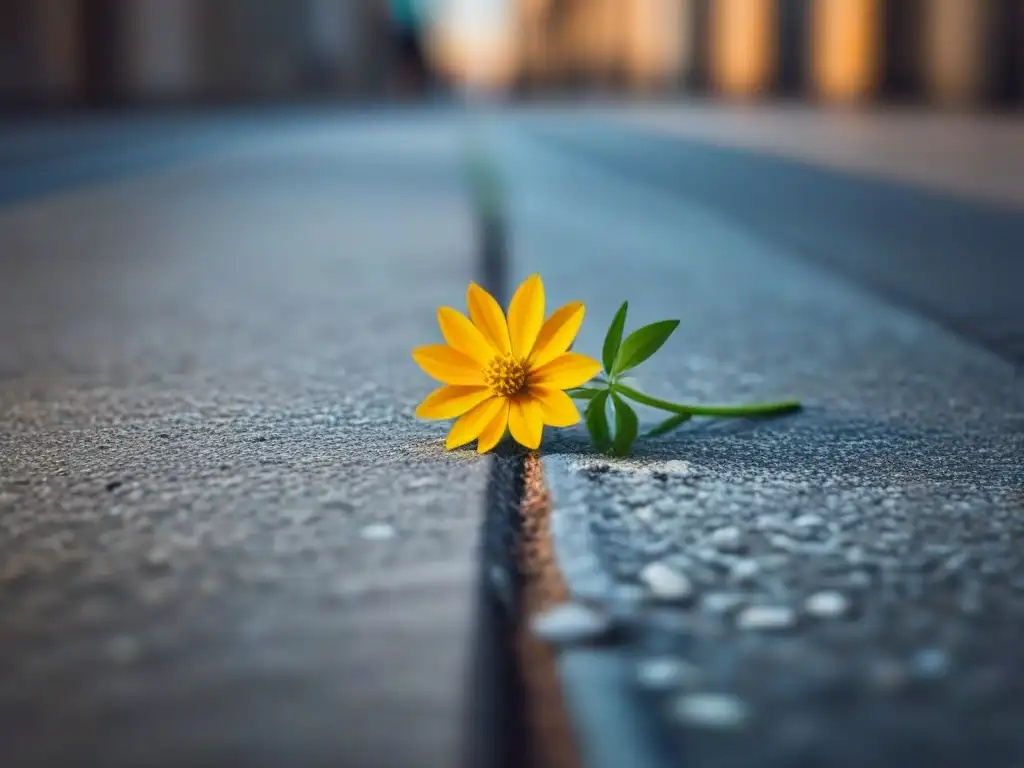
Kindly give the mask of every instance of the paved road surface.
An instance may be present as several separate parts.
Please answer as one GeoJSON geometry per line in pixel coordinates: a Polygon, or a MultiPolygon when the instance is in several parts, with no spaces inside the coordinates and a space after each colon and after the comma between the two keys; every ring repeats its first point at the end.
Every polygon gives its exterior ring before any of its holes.
{"type": "Polygon", "coordinates": [[[474,555],[489,464],[472,456],[444,456],[442,426],[415,423],[411,410],[431,385],[408,358],[412,346],[435,339],[435,306],[456,301],[477,272],[472,228],[458,172],[459,124],[453,117],[423,116],[372,118],[293,117],[85,122],[77,126],[4,128],[0,167],[0,349],[0,743],[4,766],[267,765],[452,766],[457,745],[476,577],[474,555]]]}
{"type": "Polygon", "coordinates": [[[1021,285],[1024,221],[1019,212],[690,140],[657,139],[606,123],[535,113],[499,132],[512,192],[515,276],[542,270],[555,301],[588,301],[588,317],[576,348],[594,353],[619,302],[631,301],[630,327],[669,317],[683,321],[666,350],[636,373],[642,389],[683,402],[736,402],[801,397],[807,412],[769,423],[698,423],[640,447],[632,462],[610,463],[592,455],[582,429],[548,440],[545,461],[555,496],[555,542],[572,590],[620,616],[620,641],[610,649],[563,652],[562,667],[590,765],[613,768],[630,754],[634,765],[769,766],[1006,765],[1024,760],[1024,657],[1019,640],[1024,624],[1024,394],[1018,369],[1024,314],[1011,284],[1021,285]],[[644,568],[654,562],[685,578],[687,598],[658,603],[670,585],[644,568]]]}
{"type": "MultiPolygon", "coordinates": [[[[477,271],[470,218],[458,182],[458,121],[429,115],[148,120],[0,129],[0,595],[0,736],[6,765],[452,765],[472,612],[476,544],[490,463],[468,453],[442,454],[443,426],[415,423],[411,411],[430,383],[411,366],[408,349],[434,336],[434,307],[457,300],[477,271]]],[[[622,613],[626,644],[561,657],[585,750],[593,765],[773,765],[1020,764],[1024,604],[1021,348],[1019,211],[1007,203],[978,203],[688,139],[644,136],[578,116],[506,115],[499,147],[512,184],[511,279],[542,270],[552,303],[580,298],[589,304],[579,348],[595,350],[618,301],[632,301],[631,325],[678,316],[678,336],[638,378],[656,394],[703,401],[802,396],[808,412],[769,424],[698,424],[642,448],[634,461],[613,466],[589,454],[583,434],[570,432],[546,444],[561,562],[575,591],[599,596],[622,613]],[[639,573],[655,560],[688,577],[691,601],[654,606],[639,573]],[[769,633],[748,626],[767,617],[782,626],[769,633]]]]}

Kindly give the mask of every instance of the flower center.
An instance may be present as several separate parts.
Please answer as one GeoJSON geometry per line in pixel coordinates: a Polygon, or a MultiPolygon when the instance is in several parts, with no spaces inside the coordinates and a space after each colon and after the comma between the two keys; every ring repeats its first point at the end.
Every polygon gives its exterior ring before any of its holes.
{"type": "Polygon", "coordinates": [[[523,361],[510,355],[498,355],[487,364],[483,372],[485,382],[496,395],[510,397],[521,391],[526,383],[526,369],[523,361]]]}

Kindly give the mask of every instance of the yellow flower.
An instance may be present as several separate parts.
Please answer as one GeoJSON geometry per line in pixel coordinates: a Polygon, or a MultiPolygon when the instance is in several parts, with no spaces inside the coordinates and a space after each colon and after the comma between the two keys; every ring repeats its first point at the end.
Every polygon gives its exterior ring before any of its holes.
{"type": "Polygon", "coordinates": [[[428,396],[417,408],[416,417],[439,420],[458,418],[445,441],[449,450],[477,440],[477,451],[484,454],[495,447],[509,428],[515,441],[532,450],[540,446],[544,426],[565,427],[578,423],[580,416],[574,403],[564,390],[583,385],[601,370],[600,363],[584,355],[567,351],[579,330],[586,310],[581,302],[564,305],[544,321],[545,302],[544,287],[538,274],[523,281],[510,302],[507,320],[495,298],[472,282],[467,291],[469,318],[455,309],[443,307],[438,310],[439,325],[447,344],[415,348],[412,358],[431,376],[446,384],[428,396]]]}

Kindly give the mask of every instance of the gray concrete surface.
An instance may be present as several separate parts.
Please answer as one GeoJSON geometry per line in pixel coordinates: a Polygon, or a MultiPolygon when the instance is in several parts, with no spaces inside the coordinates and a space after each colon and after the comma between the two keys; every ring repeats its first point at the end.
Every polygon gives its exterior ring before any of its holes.
{"type": "MultiPolygon", "coordinates": [[[[435,307],[459,301],[476,268],[473,232],[458,170],[459,128],[451,118],[418,117],[354,120],[321,117],[216,128],[227,144],[176,161],[105,172],[101,183],[21,187],[15,203],[0,209],[0,761],[6,766],[266,765],[451,766],[455,760],[476,576],[475,555],[488,463],[469,454],[445,455],[442,425],[415,422],[412,409],[432,385],[408,357],[412,346],[436,339],[435,307]]],[[[52,156],[42,148],[37,166],[20,154],[18,174],[52,174],[52,156]]],[[[102,159],[80,147],[75,156],[102,167],[102,159]]]]}
{"type": "MultiPolygon", "coordinates": [[[[715,185],[717,203],[734,198],[734,209],[650,183],[635,167],[575,152],[569,139],[555,143],[507,129],[501,139],[511,186],[515,240],[512,270],[518,276],[541,270],[552,302],[584,300],[589,312],[575,349],[597,355],[610,318],[622,299],[632,302],[628,328],[670,317],[683,321],[668,346],[635,374],[643,390],[672,399],[709,403],[802,397],[806,412],[771,422],[697,422],[667,437],[641,443],[630,461],[595,458],[581,428],[551,436],[543,445],[556,505],[554,531],[561,565],[577,598],[595,601],[616,616],[619,630],[614,648],[635,667],[631,685],[577,673],[587,652],[562,651],[570,699],[637,698],[661,732],[649,748],[669,765],[717,766],[1014,765],[1023,759],[1024,656],[1018,639],[1024,625],[1024,391],[1012,363],[806,258],[780,230],[749,227],[744,175],[769,168],[690,143],[673,156],[670,142],[642,145],[654,165],[671,168],[685,191],[715,185]],[[642,569],[656,561],[687,577],[692,588],[688,598],[663,601],[642,580],[642,569]]],[[[904,207],[932,205],[928,195],[834,177],[827,184],[779,185],[773,213],[792,225],[807,214],[813,195],[904,195],[904,207]]],[[[893,243],[891,230],[811,219],[805,225],[820,244],[831,234],[871,263],[870,249],[882,242],[894,272],[925,255],[911,243],[893,243]]],[[[932,210],[957,210],[963,222],[982,222],[990,212],[945,199],[932,210]]],[[[957,304],[956,281],[928,286],[938,307],[957,304]]],[[[757,178],[760,190],[787,179],[784,167],[776,177],[757,178]]],[[[980,227],[954,236],[989,243],[980,227]]],[[[581,143],[591,126],[579,124],[573,136],[581,143]]],[[[1012,304],[996,306],[1017,323],[1012,304]]],[[[625,154],[639,164],[640,143],[625,154]]],[[[1004,225],[1020,238],[1021,221],[1004,225]]]]}
{"type": "Polygon", "coordinates": [[[710,143],[719,146],[751,150],[881,179],[1021,209],[1024,205],[1024,116],[1018,112],[992,114],[973,111],[940,111],[924,108],[893,108],[868,111],[818,108],[812,105],[729,105],[695,102],[678,104],[638,105],[591,109],[589,116],[620,123],[643,132],[710,143]]]}
{"type": "MultiPolygon", "coordinates": [[[[642,178],[677,199],[729,221],[733,225],[819,267],[824,267],[984,345],[1017,365],[1024,366],[1024,320],[1017,288],[1024,280],[1024,214],[1014,205],[988,203],[944,193],[943,187],[925,188],[871,178],[873,148],[861,146],[863,173],[843,173],[815,161],[782,159],[770,153],[723,147],[714,143],[629,133],[603,121],[547,119],[524,124],[543,137],[590,160],[642,178]]],[[[958,154],[944,161],[945,146],[922,127],[919,144],[930,149],[936,166],[956,170],[958,154]]],[[[992,164],[1004,159],[1010,165],[1021,152],[996,143],[973,150],[977,155],[987,147],[992,164]]],[[[883,120],[874,130],[884,136],[887,125],[883,120]]],[[[841,122],[833,128],[841,134],[841,122]]]]}

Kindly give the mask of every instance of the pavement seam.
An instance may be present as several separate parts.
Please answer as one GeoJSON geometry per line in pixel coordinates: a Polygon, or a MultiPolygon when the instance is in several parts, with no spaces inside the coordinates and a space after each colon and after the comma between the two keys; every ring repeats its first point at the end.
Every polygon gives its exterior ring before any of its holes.
{"type": "MultiPolygon", "coordinates": [[[[658,724],[647,717],[632,680],[632,665],[627,649],[615,640],[614,634],[608,641],[592,645],[583,644],[566,647],[559,653],[557,670],[585,768],[617,768],[627,764],[634,768],[666,768],[677,764],[666,751],[658,724]]],[[[585,498],[585,482],[576,478],[571,459],[549,455],[543,461],[550,511],[550,532],[554,562],[566,585],[569,599],[615,613],[607,598],[614,594],[615,586],[601,564],[587,520],[588,508],[585,498]]]]}
{"type": "Polygon", "coordinates": [[[524,496],[520,506],[521,536],[518,548],[523,581],[517,648],[526,689],[527,717],[534,749],[534,764],[539,768],[578,768],[582,765],[568,717],[557,667],[557,657],[553,649],[535,636],[529,625],[534,617],[568,600],[569,592],[556,561],[551,531],[552,499],[545,480],[542,462],[538,455],[530,454],[525,459],[524,496]]]}
{"type": "MultiPolygon", "coordinates": [[[[465,720],[467,731],[462,764],[468,768],[520,768],[532,764],[526,717],[522,671],[516,648],[522,584],[517,552],[524,479],[524,457],[520,452],[503,453],[500,449],[487,459],[490,463],[479,552],[476,622],[470,655],[470,689],[465,720]]],[[[468,181],[471,212],[477,232],[477,270],[482,287],[503,304],[507,301],[507,241],[506,225],[501,212],[490,207],[471,177],[468,181]]]]}

